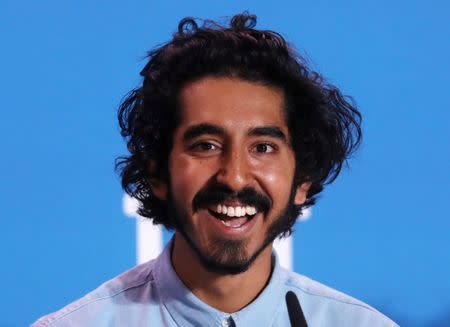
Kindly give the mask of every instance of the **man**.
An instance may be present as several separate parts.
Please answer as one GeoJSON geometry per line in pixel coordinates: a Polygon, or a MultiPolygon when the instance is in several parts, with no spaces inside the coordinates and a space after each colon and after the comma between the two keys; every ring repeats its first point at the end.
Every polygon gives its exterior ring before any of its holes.
{"type": "Polygon", "coordinates": [[[143,83],[126,97],[119,110],[119,119],[122,135],[126,138],[130,155],[119,160],[123,188],[140,202],[139,214],[176,231],[174,238],[157,259],[136,267],[104,284],[86,296],[55,313],[40,319],[35,326],[397,326],[393,322],[368,305],[302,276],[281,268],[271,247],[275,238],[289,235],[297,218],[305,207],[312,205],[325,184],[335,180],[344,162],[359,144],[361,136],[359,111],[336,88],[325,83],[320,75],[310,70],[276,32],[255,30],[256,17],[246,14],[234,16],[228,29],[208,20],[200,28],[192,18],[181,20],[178,30],[171,41],[149,53],[149,61],[142,71],[143,83]]]}

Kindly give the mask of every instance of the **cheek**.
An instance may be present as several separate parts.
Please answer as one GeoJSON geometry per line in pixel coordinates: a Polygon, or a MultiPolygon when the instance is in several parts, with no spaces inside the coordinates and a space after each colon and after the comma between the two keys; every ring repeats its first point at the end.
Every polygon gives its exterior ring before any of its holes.
{"type": "Polygon", "coordinates": [[[175,160],[171,160],[170,169],[172,191],[174,199],[179,203],[183,203],[188,209],[195,195],[205,184],[209,178],[209,171],[210,169],[204,160],[196,160],[183,156],[178,156],[175,160]]]}
{"type": "Polygon", "coordinates": [[[261,164],[256,169],[258,177],[266,191],[274,202],[273,205],[277,207],[280,206],[284,206],[291,193],[291,188],[294,176],[295,166],[294,160],[290,158],[286,158],[285,160],[278,160],[261,164]]]}

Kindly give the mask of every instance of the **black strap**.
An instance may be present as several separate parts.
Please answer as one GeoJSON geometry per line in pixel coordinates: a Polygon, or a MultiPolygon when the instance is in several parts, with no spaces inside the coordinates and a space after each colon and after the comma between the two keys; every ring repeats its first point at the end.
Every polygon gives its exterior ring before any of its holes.
{"type": "Polygon", "coordinates": [[[293,327],[307,327],[307,324],[303,313],[298,299],[295,293],[291,291],[288,291],[285,296],[287,308],[291,325],[293,327]]]}

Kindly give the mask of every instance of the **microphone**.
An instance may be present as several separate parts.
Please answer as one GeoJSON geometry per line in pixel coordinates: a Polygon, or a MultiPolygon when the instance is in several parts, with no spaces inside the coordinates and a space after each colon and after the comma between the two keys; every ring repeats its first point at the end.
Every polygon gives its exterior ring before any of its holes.
{"type": "Polygon", "coordinates": [[[303,313],[298,299],[295,293],[291,291],[288,291],[285,296],[287,308],[291,325],[293,327],[307,327],[307,324],[303,313]]]}

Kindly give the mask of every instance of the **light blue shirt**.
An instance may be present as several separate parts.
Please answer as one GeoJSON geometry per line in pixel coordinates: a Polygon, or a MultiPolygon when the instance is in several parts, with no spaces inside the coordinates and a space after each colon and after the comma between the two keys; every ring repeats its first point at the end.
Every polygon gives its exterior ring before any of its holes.
{"type": "Polygon", "coordinates": [[[33,324],[32,327],[50,326],[55,327],[78,326],[89,327],[124,326],[128,327],[143,326],[234,326],[240,327],[245,326],[291,326],[285,300],[286,292],[293,291],[297,296],[309,327],[324,326],[341,327],[358,326],[362,327],[399,326],[371,307],[357,300],[303,276],[282,268],[274,255],[274,269],[269,283],[258,297],[250,304],[241,310],[231,314],[222,312],[201,301],[185,286],[175,273],[171,263],[169,244],[158,258],[138,266],[105,283],[89,294],[56,312],[43,317],[33,324]]]}

